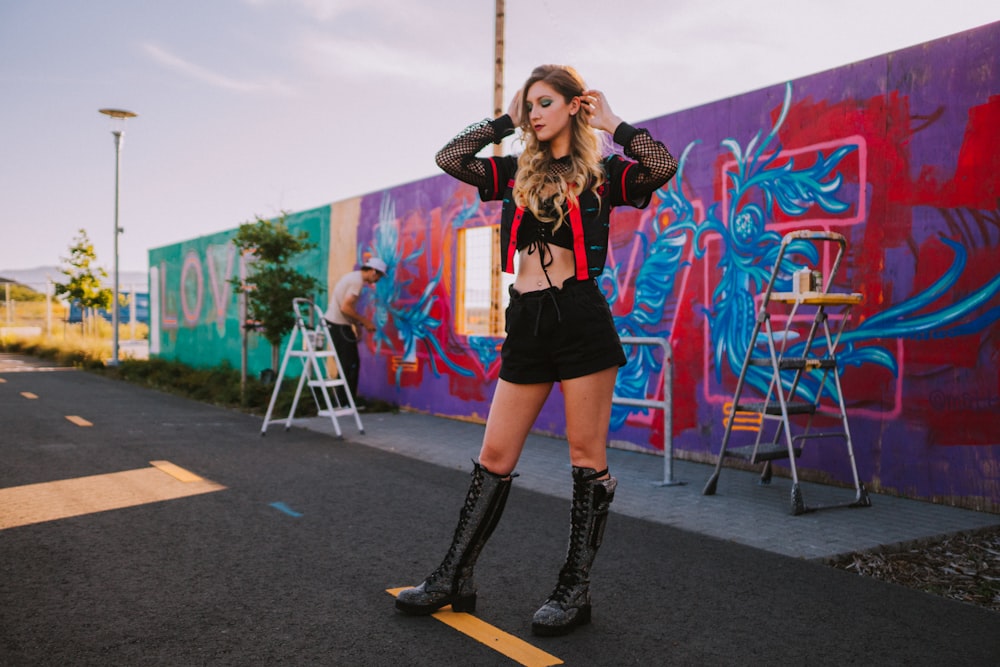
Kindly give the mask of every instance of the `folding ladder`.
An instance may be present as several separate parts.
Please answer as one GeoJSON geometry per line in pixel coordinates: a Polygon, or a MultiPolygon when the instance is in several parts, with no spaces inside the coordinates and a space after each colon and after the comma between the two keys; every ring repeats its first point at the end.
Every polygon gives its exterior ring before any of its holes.
{"type": "Polygon", "coordinates": [[[319,416],[329,416],[338,438],[343,438],[337,417],[354,416],[359,433],[364,434],[363,426],[353,397],[346,381],[344,372],[337,354],[322,310],[310,300],[296,297],[293,301],[295,324],[288,342],[261,430],[262,437],[266,433],[290,359],[301,359],[302,369],[290,411],[285,421],[285,430],[290,429],[303,388],[308,387],[317,406],[319,416]],[[331,359],[336,363],[337,377],[329,377],[326,364],[327,359],[331,359]],[[348,405],[343,405],[336,390],[332,400],[329,389],[341,387],[348,405]]]}
{"type": "Polygon", "coordinates": [[[851,502],[828,506],[866,507],[871,505],[867,491],[859,479],[842,390],[836,351],[852,307],[862,301],[862,294],[830,292],[846,249],[846,239],[839,233],[802,230],[786,234],[782,239],[770,278],[761,300],[725,426],[720,453],[714,470],[703,491],[704,495],[714,495],[724,459],[730,457],[764,465],[760,483],[769,484],[771,480],[771,460],[788,459],[792,478],[791,513],[795,515],[822,508],[805,506],[795,463],[807,440],[835,439],[844,441],[854,481],[855,497],[851,502]],[[729,447],[732,430],[756,430],[756,440],[751,446],[729,447]],[[828,432],[813,432],[813,420],[816,415],[832,416],[840,427],[828,432]],[[772,304],[779,304],[788,311],[783,329],[774,331],[770,309],[772,304]],[[769,384],[763,400],[743,397],[749,385],[748,374],[752,376],[757,386],[769,384]],[[837,252],[825,278],[817,271],[832,245],[837,243],[837,252]],[[777,422],[773,442],[762,442],[767,421],[777,422]],[[808,321],[809,310],[813,315],[804,339],[795,325],[804,319],[808,321]],[[812,254],[817,255],[816,266],[802,266],[794,263],[812,254]],[[790,279],[792,288],[789,292],[775,292],[776,284],[786,285],[790,279]],[[793,435],[793,417],[805,418],[804,429],[798,424],[793,435]],[[839,321],[831,326],[829,307],[835,307],[834,318],[839,321]],[[754,350],[766,345],[767,356],[754,350]],[[801,309],[803,317],[795,320],[801,309]],[[747,427],[756,422],[757,428],[747,427]]]}

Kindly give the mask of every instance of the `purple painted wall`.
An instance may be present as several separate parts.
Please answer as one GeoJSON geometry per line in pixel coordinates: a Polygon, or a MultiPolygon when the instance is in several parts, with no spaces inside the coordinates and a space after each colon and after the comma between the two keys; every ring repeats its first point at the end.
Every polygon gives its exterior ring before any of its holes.
{"type": "MultiPolygon", "coordinates": [[[[838,289],[865,294],[848,325],[843,377],[861,478],[871,489],[1000,512],[1000,272],[1000,227],[997,148],[1000,144],[1000,23],[643,123],[683,161],[682,173],[643,212],[625,209],[615,213],[611,257],[602,282],[623,334],[667,337],[674,351],[674,435],[676,456],[708,461],[718,452],[723,431],[723,405],[731,399],[742,358],[728,355],[745,347],[760,276],[770,274],[767,258],[783,232],[804,228],[837,231],[848,237],[848,253],[838,289]]],[[[473,189],[441,176],[367,196],[363,202],[358,239],[372,251],[393,258],[394,288],[378,295],[386,326],[368,348],[362,391],[416,410],[460,418],[484,419],[497,372],[494,341],[468,340],[453,328],[457,228],[498,222],[497,204],[480,204],[473,189]]],[[[662,440],[663,418],[618,406],[615,410],[613,444],[657,452],[662,440]]],[[[807,447],[799,464],[802,476],[845,484],[852,480],[843,447],[807,447]]],[[[659,361],[635,355],[619,382],[618,395],[644,395],[660,372],[659,361]]],[[[565,429],[559,392],[555,390],[537,425],[537,431],[561,435],[565,429]]]]}

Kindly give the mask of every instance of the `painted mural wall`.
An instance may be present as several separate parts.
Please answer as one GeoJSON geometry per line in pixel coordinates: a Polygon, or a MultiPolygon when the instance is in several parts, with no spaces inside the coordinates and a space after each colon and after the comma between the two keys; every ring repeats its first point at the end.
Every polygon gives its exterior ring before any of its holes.
{"type": "MultiPolygon", "coordinates": [[[[151,250],[149,254],[150,278],[150,355],[178,361],[197,367],[212,367],[226,364],[239,370],[242,363],[242,320],[237,292],[229,281],[246,276],[247,263],[231,242],[239,229],[234,229],[151,250]]],[[[304,231],[316,248],[300,255],[298,265],[299,271],[321,278],[325,285],[330,243],[330,206],[288,215],[287,222],[292,233],[304,231]]],[[[248,367],[253,375],[270,367],[271,347],[261,335],[248,335],[248,367]]],[[[323,293],[311,296],[315,299],[323,299],[323,293]]]]}
{"type": "MultiPolygon", "coordinates": [[[[673,354],[673,443],[676,457],[709,461],[719,452],[726,413],[753,327],[756,306],[769,277],[782,234],[797,229],[836,231],[847,238],[847,253],[833,289],[864,294],[846,326],[839,355],[860,477],[872,490],[1000,512],[1000,96],[1000,23],[641,123],[680,158],[681,170],[644,210],[620,209],[613,214],[609,261],[600,280],[622,335],[667,338],[673,354]]],[[[343,247],[329,248],[329,276],[339,275],[369,253],[385,258],[391,271],[366,298],[379,329],[364,343],[360,393],[424,412],[463,419],[484,420],[497,376],[499,338],[460,335],[456,326],[459,229],[499,223],[499,204],[480,202],[474,189],[442,175],[354,199],[356,253],[346,256],[343,247]]],[[[160,267],[161,354],[182,358],[196,348],[200,364],[232,356],[228,321],[235,316],[235,303],[211,288],[232,266],[214,241],[200,240],[188,249],[173,246],[151,252],[151,267],[160,267]],[[201,283],[210,287],[199,310],[191,305],[201,283]],[[196,280],[192,252],[199,256],[202,277],[196,280]]],[[[614,406],[611,445],[660,454],[664,435],[663,412],[614,406]]],[[[617,396],[658,397],[664,362],[651,347],[628,347],[629,363],[619,374],[617,396]]],[[[807,447],[799,463],[800,477],[850,485],[852,481],[843,447],[807,447]]],[[[539,433],[564,434],[561,397],[555,389],[536,425],[539,433]]],[[[764,379],[751,375],[747,381],[759,387],[764,379]]],[[[335,227],[352,223],[340,215],[335,227]]]]}

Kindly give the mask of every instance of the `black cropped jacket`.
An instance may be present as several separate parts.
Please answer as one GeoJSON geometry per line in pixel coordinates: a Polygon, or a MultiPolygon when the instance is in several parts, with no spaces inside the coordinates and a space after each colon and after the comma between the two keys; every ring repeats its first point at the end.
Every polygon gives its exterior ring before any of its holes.
{"type": "MultiPolygon", "coordinates": [[[[602,161],[606,181],[595,192],[589,188],[579,195],[579,207],[568,201],[564,211],[572,229],[576,278],[582,280],[595,277],[602,272],[607,259],[610,211],[613,207],[624,205],[642,208],[648,205],[653,193],[669,181],[677,171],[678,163],[662,143],[653,139],[648,132],[622,122],[612,135],[615,143],[622,146],[627,159],[617,155],[606,156],[602,161]]],[[[489,143],[498,143],[514,131],[513,121],[505,114],[493,120],[484,120],[465,129],[437,153],[436,162],[445,172],[464,182],[477,187],[482,201],[502,200],[501,227],[502,270],[512,274],[519,227],[525,224],[538,224],[530,210],[515,206],[513,194],[518,158],[511,156],[481,158],[476,156],[489,143]]]]}

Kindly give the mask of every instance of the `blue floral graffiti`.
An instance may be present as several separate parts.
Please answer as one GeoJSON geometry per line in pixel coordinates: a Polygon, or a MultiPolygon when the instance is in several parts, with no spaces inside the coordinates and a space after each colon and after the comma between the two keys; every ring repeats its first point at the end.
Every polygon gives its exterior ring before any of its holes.
{"type": "MultiPolygon", "coordinates": [[[[780,116],[763,140],[759,131],[744,150],[733,138],[721,142],[734,158],[738,169],[727,174],[730,181],[727,225],[719,216],[719,203],[713,203],[708,209],[704,222],[694,220],[694,207],[683,190],[683,166],[697,142],[690,143],[683,151],[677,175],[661,193],[655,220],[659,221],[667,211],[675,221],[666,227],[655,226],[656,235],[647,252],[637,283],[634,312],[617,320],[622,335],[662,336],[670,332],[657,329],[667,298],[672,294],[689,232],[697,259],[704,258],[706,234],[715,234],[722,242],[721,277],[712,295],[712,307],[704,312],[711,332],[717,379],[725,368],[739,370],[749,345],[755,317],[754,296],[769,278],[780,247],[781,235],[765,229],[775,207],[788,216],[802,215],[815,205],[832,214],[845,210],[849,205],[836,197],[842,178],[833,172],[843,157],[856,148],[852,146],[841,147],[825,158],[821,153],[811,166],[797,168],[792,158],[776,166],[782,148],[776,137],[791,104],[792,88],[788,83],[780,116]]],[[[646,392],[646,377],[660,372],[660,366],[646,358],[652,351],[635,349],[626,372],[620,374],[616,394],[635,398],[646,392]]],[[[805,259],[816,261],[816,248],[808,242],[795,242],[786,253],[781,270],[789,275],[805,259]]],[[[768,376],[759,369],[753,369],[747,379],[753,386],[767,387],[768,376]]],[[[612,427],[621,426],[633,408],[615,408],[612,427]]],[[[604,284],[615,285],[614,276],[608,274],[604,284]]]]}
{"type": "MultiPolygon", "coordinates": [[[[759,131],[743,150],[735,139],[728,139],[722,142],[736,161],[737,170],[726,173],[730,181],[728,219],[733,222],[728,226],[718,218],[718,204],[713,204],[695,237],[699,257],[705,253],[698,242],[707,233],[717,233],[724,246],[719,266],[722,270],[720,280],[713,293],[711,310],[706,314],[712,336],[716,378],[720,380],[723,370],[739,371],[748,348],[755,343],[750,340],[755,318],[754,296],[761,291],[770,277],[780,248],[781,234],[765,229],[776,208],[788,216],[800,216],[816,205],[828,213],[841,213],[848,205],[834,196],[841,185],[841,177],[832,173],[842,158],[857,147],[844,145],[826,159],[821,154],[811,167],[797,169],[792,158],[776,169],[772,167],[781,154],[782,147],[776,138],[791,105],[792,87],[789,82],[786,86],[784,99],[779,117],[763,140],[759,131]]],[[[796,241],[788,246],[779,275],[790,276],[799,265],[819,259],[815,245],[805,241],[796,241]]],[[[766,388],[770,378],[766,370],[754,367],[748,372],[747,381],[752,387],[766,388]]],[[[785,278],[776,288],[787,289],[790,282],[785,278]]]]}
{"type": "MultiPolygon", "coordinates": [[[[694,144],[690,144],[682,153],[675,178],[657,193],[657,203],[652,222],[652,239],[637,231],[637,240],[642,246],[643,259],[635,283],[634,306],[627,315],[615,317],[616,327],[621,337],[669,337],[672,323],[663,321],[667,305],[675,290],[675,281],[683,266],[683,257],[688,241],[688,233],[696,231],[697,223],[694,218],[694,208],[681,192],[685,163],[694,144]],[[673,222],[663,227],[668,212],[672,213],[673,222]]],[[[615,392],[618,397],[645,399],[649,397],[651,378],[659,377],[664,363],[654,346],[626,346],[627,365],[619,371],[615,392]]],[[[619,268],[606,266],[598,282],[612,306],[622,298],[618,291],[619,279],[619,268]]],[[[647,412],[647,408],[628,407],[615,404],[612,409],[611,424],[612,431],[623,426],[629,415],[638,412],[647,412]]]]}
{"type": "MultiPolygon", "coordinates": [[[[431,315],[438,298],[436,294],[441,282],[441,265],[424,287],[415,301],[409,296],[412,279],[403,280],[397,278],[397,267],[402,267],[406,263],[416,263],[424,253],[422,247],[405,258],[401,256],[401,247],[399,241],[399,223],[395,214],[395,205],[386,194],[380,206],[379,222],[375,227],[373,240],[369,248],[370,253],[383,258],[387,265],[387,279],[376,283],[375,318],[377,328],[375,336],[377,354],[384,345],[393,350],[392,342],[387,337],[387,324],[391,321],[402,343],[402,359],[407,360],[415,359],[417,343],[423,343],[428,353],[428,359],[432,372],[440,376],[439,361],[455,373],[464,376],[473,376],[474,372],[453,361],[444,350],[436,333],[444,322],[431,315]]],[[[396,369],[396,385],[400,384],[403,365],[396,369]]]]}
{"type": "MultiPolygon", "coordinates": [[[[714,234],[723,243],[719,281],[713,292],[710,306],[704,310],[710,328],[716,377],[718,381],[725,370],[738,375],[749,345],[755,317],[754,298],[770,279],[781,241],[781,234],[767,229],[777,209],[790,218],[806,215],[814,207],[833,214],[845,211],[850,205],[839,196],[844,177],[836,172],[843,158],[858,148],[847,144],[826,155],[818,150],[808,167],[797,167],[794,158],[778,163],[783,148],[776,138],[790,107],[793,87],[788,83],[779,117],[763,140],[759,131],[744,149],[732,138],[721,142],[735,160],[736,170],[729,173],[727,224],[719,217],[719,203],[711,204],[702,223],[693,220],[693,207],[683,190],[683,163],[697,141],[685,147],[677,177],[661,192],[657,220],[668,210],[676,222],[657,231],[636,284],[636,305],[632,313],[617,320],[622,335],[664,335],[657,327],[667,297],[673,289],[672,277],[680,270],[684,239],[691,232],[695,258],[704,258],[707,235],[714,234]]],[[[905,337],[955,336],[981,332],[1000,319],[1000,306],[976,314],[1000,292],[1000,275],[948,307],[931,312],[920,312],[953,288],[965,269],[967,250],[961,243],[940,237],[956,253],[950,270],[924,291],[870,318],[843,334],[838,359],[841,366],[874,364],[898,373],[896,358],[878,339],[905,337]]],[[[817,247],[807,241],[795,241],[784,254],[776,290],[790,289],[789,277],[800,265],[817,261],[817,247]]],[[[661,368],[637,351],[635,367],[620,375],[616,393],[623,396],[640,396],[645,389],[644,379],[661,368]]],[[[822,386],[832,394],[832,384],[823,382],[822,372],[814,372],[800,384],[804,396],[812,399],[822,386]]],[[[766,392],[771,374],[762,368],[750,367],[745,381],[761,392],[766,392]]],[[[615,299],[615,275],[606,269],[604,285],[615,299]]],[[[620,426],[632,408],[616,408],[613,426],[620,426]]],[[[801,354],[801,344],[790,346],[789,355],[801,354]]]]}

